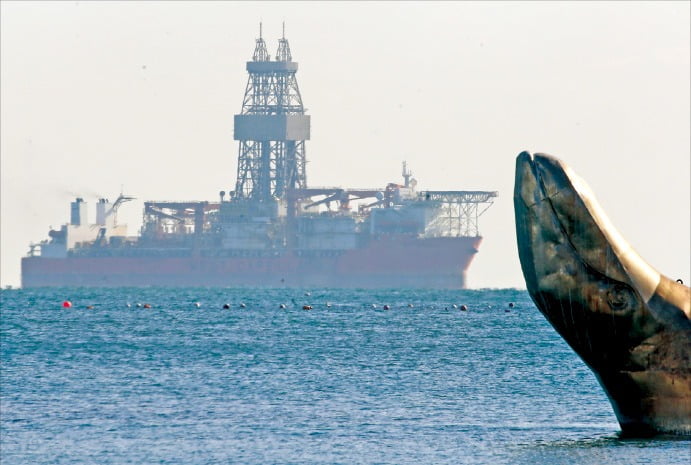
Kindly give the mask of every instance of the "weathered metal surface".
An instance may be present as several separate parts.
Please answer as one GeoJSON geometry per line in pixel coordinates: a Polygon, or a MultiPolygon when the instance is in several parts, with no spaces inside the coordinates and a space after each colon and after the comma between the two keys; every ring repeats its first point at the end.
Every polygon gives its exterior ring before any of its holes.
{"type": "Polygon", "coordinates": [[[588,187],[567,165],[549,155],[522,153],[517,157],[514,197],[518,251],[528,290],[538,308],[566,341],[593,371],[609,398],[624,435],[647,435],[660,432],[691,434],[691,292],[689,288],[662,275],[641,259],[610,223],[588,187]]]}

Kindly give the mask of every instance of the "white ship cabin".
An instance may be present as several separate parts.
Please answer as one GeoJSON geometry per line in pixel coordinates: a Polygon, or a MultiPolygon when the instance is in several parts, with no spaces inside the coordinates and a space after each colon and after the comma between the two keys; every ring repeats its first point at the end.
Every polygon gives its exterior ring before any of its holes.
{"type": "Polygon", "coordinates": [[[132,199],[121,195],[115,203],[111,203],[106,199],[99,199],[96,208],[96,223],[88,224],[88,205],[81,197],[70,203],[70,222],[61,226],[59,230],[49,230],[50,240],[43,241],[37,246],[32,246],[30,254],[50,258],[65,258],[69,250],[85,246],[92,246],[107,245],[115,237],[127,237],[127,226],[117,224],[116,215],[118,206],[123,202],[132,199]]]}

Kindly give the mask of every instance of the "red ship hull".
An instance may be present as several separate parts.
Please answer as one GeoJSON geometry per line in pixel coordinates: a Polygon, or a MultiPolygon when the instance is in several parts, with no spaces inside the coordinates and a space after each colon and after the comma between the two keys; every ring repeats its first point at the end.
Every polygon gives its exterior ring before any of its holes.
{"type": "Polygon", "coordinates": [[[381,288],[417,288],[462,289],[466,283],[466,272],[482,241],[481,237],[440,238],[425,239],[372,240],[367,247],[334,254],[325,253],[307,256],[292,252],[272,257],[130,257],[74,257],[60,258],[26,257],[22,259],[22,287],[64,286],[112,287],[129,286],[277,287],[381,288]]]}

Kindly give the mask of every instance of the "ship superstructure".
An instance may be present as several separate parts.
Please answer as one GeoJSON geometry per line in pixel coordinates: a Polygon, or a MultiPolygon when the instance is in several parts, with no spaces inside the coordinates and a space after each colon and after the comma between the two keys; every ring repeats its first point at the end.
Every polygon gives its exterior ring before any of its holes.
{"type": "Polygon", "coordinates": [[[234,117],[234,137],[238,142],[237,174],[234,192],[220,191],[217,201],[147,201],[144,205],[143,225],[139,236],[128,237],[125,226],[116,224],[117,207],[132,197],[120,196],[112,205],[105,199],[98,200],[96,225],[86,224],[86,203],[81,198],[72,203],[71,222],[50,234],[50,239],[31,246],[30,255],[22,260],[22,283],[24,287],[62,285],[102,286],[145,285],[196,286],[280,286],[465,288],[466,271],[481,242],[478,219],[498,194],[492,191],[419,191],[411,171],[403,163],[403,183],[389,183],[380,188],[308,187],[306,172],[306,142],[310,137],[310,115],[306,115],[296,77],[298,64],[293,61],[288,40],[282,34],[274,60],[269,54],[261,30],[251,60],[246,63],[248,79],[240,113],[234,117]]]}

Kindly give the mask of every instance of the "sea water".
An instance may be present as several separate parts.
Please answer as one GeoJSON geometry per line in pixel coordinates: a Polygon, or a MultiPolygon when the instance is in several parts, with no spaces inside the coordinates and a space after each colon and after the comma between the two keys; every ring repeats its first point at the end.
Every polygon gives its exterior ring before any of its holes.
{"type": "Polygon", "coordinates": [[[691,464],[691,443],[688,438],[619,439],[619,427],[608,400],[591,372],[542,317],[523,290],[448,291],[280,289],[60,289],[1,291],[0,464],[27,464],[569,464],[691,464]]]}

